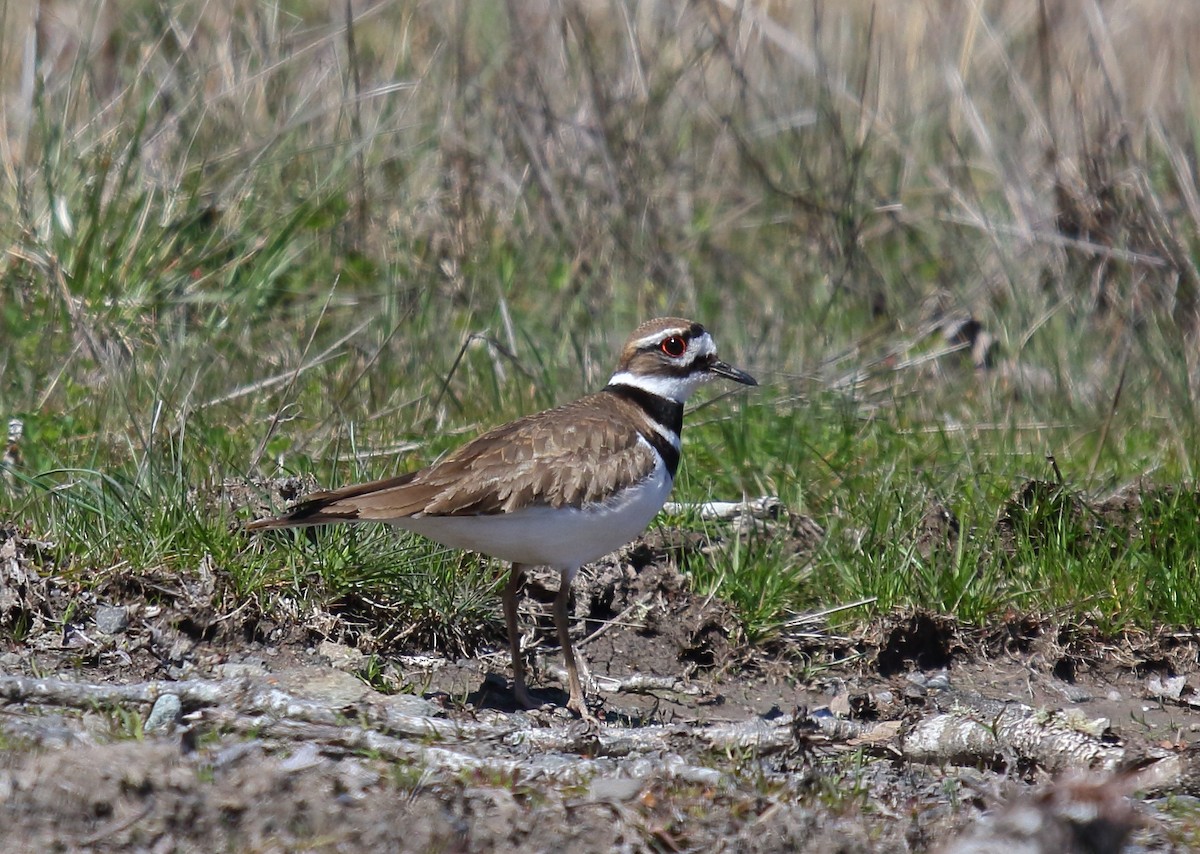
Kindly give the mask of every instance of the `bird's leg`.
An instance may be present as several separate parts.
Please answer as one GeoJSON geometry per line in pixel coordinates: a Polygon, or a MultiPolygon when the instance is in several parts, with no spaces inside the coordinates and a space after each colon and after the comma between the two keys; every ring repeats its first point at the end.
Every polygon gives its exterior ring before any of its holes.
{"type": "Polygon", "coordinates": [[[502,594],[502,602],[512,662],[513,676],[513,693],[518,704],[525,709],[537,708],[539,704],[530,698],[526,688],[524,674],[524,665],[520,647],[520,636],[517,620],[517,599],[522,587],[525,573],[523,564],[514,563],[502,594]]]}
{"type": "Polygon", "coordinates": [[[568,709],[575,711],[586,721],[595,721],[586,704],[578,672],[577,665],[569,634],[569,606],[571,575],[567,570],[560,573],[560,587],[554,601],[553,614],[568,676],[569,692],[568,709]]]}

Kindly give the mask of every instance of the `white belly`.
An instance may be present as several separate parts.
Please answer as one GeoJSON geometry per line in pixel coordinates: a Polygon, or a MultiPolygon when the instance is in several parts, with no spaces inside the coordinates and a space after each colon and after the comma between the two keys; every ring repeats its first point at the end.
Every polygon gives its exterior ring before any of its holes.
{"type": "Polygon", "coordinates": [[[454,548],[468,549],[506,561],[548,567],[574,575],[580,567],[613,551],[637,537],[647,526],[666,501],[672,486],[672,479],[660,461],[650,476],[606,502],[588,509],[536,507],[505,514],[470,516],[425,516],[396,520],[393,524],[454,548]]]}

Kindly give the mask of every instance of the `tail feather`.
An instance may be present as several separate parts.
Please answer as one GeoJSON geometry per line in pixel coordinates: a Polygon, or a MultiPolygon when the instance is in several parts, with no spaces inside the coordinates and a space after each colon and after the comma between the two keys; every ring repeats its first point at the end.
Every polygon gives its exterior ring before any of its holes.
{"type": "Polygon", "coordinates": [[[358,514],[356,509],[336,509],[326,510],[314,502],[304,502],[283,515],[253,520],[245,525],[245,530],[252,531],[291,528],[354,521],[358,514]]]}
{"type": "Polygon", "coordinates": [[[381,491],[406,485],[418,472],[411,473],[368,483],[351,485],[337,490],[317,492],[307,496],[282,515],[254,520],[245,525],[245,530],[253,531],[311,526],[355,521],[359,519],[360,511],[354,499],[381,491]]]}

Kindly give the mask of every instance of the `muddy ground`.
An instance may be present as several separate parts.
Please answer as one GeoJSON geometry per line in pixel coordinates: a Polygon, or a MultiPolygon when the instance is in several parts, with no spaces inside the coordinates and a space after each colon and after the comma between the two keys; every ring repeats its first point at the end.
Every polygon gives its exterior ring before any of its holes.
{"type": "MultiPolygon", "coordinates": [[[[393,649],[369,658],[345,640],[334,616],[268,619],[251,607],[219,614],[212,606],[220,568],[203,566],[185,579],[115,574],[87,590],[48,573],[47,547],[10,525],[0,528],[0,695],[0,831],[5,851],[919,851],[1188,851],[1200,843],[1200,811],[1190,773],[1138,776],[1164,758],[1189,762],[1200,733],[1200,641],[1188,634],[1103,639],[1087,630],[1016,617],[983,631],[923,613],[892,616],[844,638],[810,622],[766,645],[747,645],[728,606],[692,595],[677,568],[682,550],[707,547],[689,535],[658,532],[585,572],[575,584],[576,638],[598,684],[595,727],[566,714],[548,604],[555,580],[534,578],[522,615],[543,710],[516,711],[506,686],[507,653],[501,644],[459,661],[416,649],[393,649]],[[970,720],[987,744],[939,733],[922,746],[931,726],[952,728],[970,720]],[[1019,709],[1023,736],[1001,719],[1019,709]]],[[[807,520],[788,520],[802,549],[820,532],[807,520]]]]}

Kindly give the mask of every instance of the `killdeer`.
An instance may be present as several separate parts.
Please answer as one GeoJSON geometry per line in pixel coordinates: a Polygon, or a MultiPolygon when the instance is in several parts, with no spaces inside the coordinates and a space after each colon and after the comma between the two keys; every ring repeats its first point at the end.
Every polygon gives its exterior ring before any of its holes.
{"type": "Polygon", "coordinates": [[[308,495],[282,516],[257,520],[246,527],[255,530],[353,522],[387,522],[448,546],[475,551],[513,564],[503,595],[503,610],[512,660],[514,696],[524,708],[536,707],[526,689],[517,620],[517,602],[527,566],[547,566],[560,572],[560,585],[552,611],[570,682],[568,708],[589,719],[568,630],[568,604],[571,581],[582,566],[619,548],[642,532],[667,500],[679,462],[684,401],[701,385],[719,376],[754,387],[756,379],[718,359],[714,341],[701,324],[681,318],[659,318],[642,323],[625,343],[615,372],[603,390],[553,409],[523,417],[485,433],[433,465],[408,474],[308,495]]]}

